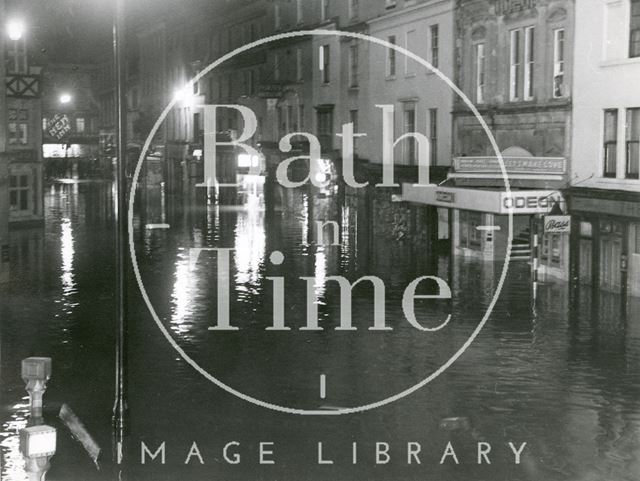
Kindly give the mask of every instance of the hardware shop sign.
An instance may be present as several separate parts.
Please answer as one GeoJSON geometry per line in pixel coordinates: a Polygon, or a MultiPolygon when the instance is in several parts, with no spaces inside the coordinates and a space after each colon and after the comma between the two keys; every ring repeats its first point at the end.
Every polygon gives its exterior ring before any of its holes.
{"type": "Polygon", "coordinates": [[[562,215],[558,216],[544,216],[544,233],[569,233],[571,228],[571,217],[567,215],[562,215]]]}

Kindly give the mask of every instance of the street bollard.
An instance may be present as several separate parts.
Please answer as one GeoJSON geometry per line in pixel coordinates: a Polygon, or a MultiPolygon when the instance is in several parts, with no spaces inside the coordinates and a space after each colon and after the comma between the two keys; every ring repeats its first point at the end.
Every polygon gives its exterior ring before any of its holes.
{"type": "Polygon", "coordinates": [[[25,469],[28,475],[28,481],[44,481],[47,473],[50,467],[50,460],[56,451],[56,429],[50,426],[44,425],[32,426],[20,430],[20,451],[25,459],[25,469]]]}
{"type": "Polygon", "coordinates": [[[51,358],[41,357],[30,357],[22,360],[22,378],[26,385],[26,389],[29,394],[30,400],[30,415],[29,426],[39,425],[43,423],[42,411],[43,401],[43,396],[47,386],[47,381],[50,379],[52,371],[52,363],[51,358]]]}

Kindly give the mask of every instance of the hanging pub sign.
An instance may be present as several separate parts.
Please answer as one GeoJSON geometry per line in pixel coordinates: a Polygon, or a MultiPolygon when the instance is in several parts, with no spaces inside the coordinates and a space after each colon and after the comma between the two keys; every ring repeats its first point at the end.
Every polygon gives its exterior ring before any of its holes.
{"type": "Polygon", "coordinates": [[[71,129],[69,118],[64,114],[56,114],[49,122],[47,125],[47,132],[50,136],[60,140],[66,136],[69,133],[71,129]]]}
{"type": "Polygon", "coordinates": [[[549,215],[544,217],[544,233],[570,233],[571,225],[571,217],[568,215],[563,215],[553,216],[549,215]]]}

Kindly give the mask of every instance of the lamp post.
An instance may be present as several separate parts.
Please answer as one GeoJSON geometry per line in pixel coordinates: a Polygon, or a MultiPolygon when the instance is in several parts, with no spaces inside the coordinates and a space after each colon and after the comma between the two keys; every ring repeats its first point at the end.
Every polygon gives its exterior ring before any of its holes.
{"type": "Polygon", "coordinates": [[[127,186],[126,167],[126,108],[124,47],[125,33],[124,29],[125,21],[124,8],[126,0],[115,0],[116,9],[113,30],[113,46],[116,82],[117,130],[117,153],[116,186],[117,195],[115,216],[116,220],[116,320],[115,399],[113,411],[114,449],[114,457],[117,465],[121,465],[123,460],[123,445],[125,433],[125,426],[126,404],[125,400],[126,386],[125,356],[126,310],[126,250],[127,228],[126,214],[127,210],[126,193],[127,186]]]}

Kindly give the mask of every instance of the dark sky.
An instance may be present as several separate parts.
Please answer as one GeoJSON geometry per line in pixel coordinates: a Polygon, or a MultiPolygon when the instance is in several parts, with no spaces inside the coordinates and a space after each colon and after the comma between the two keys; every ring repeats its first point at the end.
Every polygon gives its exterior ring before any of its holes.
{"type": "MultiPolygon", "coordinates": [[[[22,18],[28,29],[28,37],[32,49],[41,52],[46,60],[53,62],[88,63],[101,61],[111,54],[113,17],[115,8],[115,0],[7,0],[8,17],[16,16],[22,18]]],[[[212,7],[223,0],[124,0],[127,14],[128,32],[134,35],[137,24],[152,22],[159,18],[175,18],[182,15],[188,15],[202,11],[203,6],[212,7]]]]}

